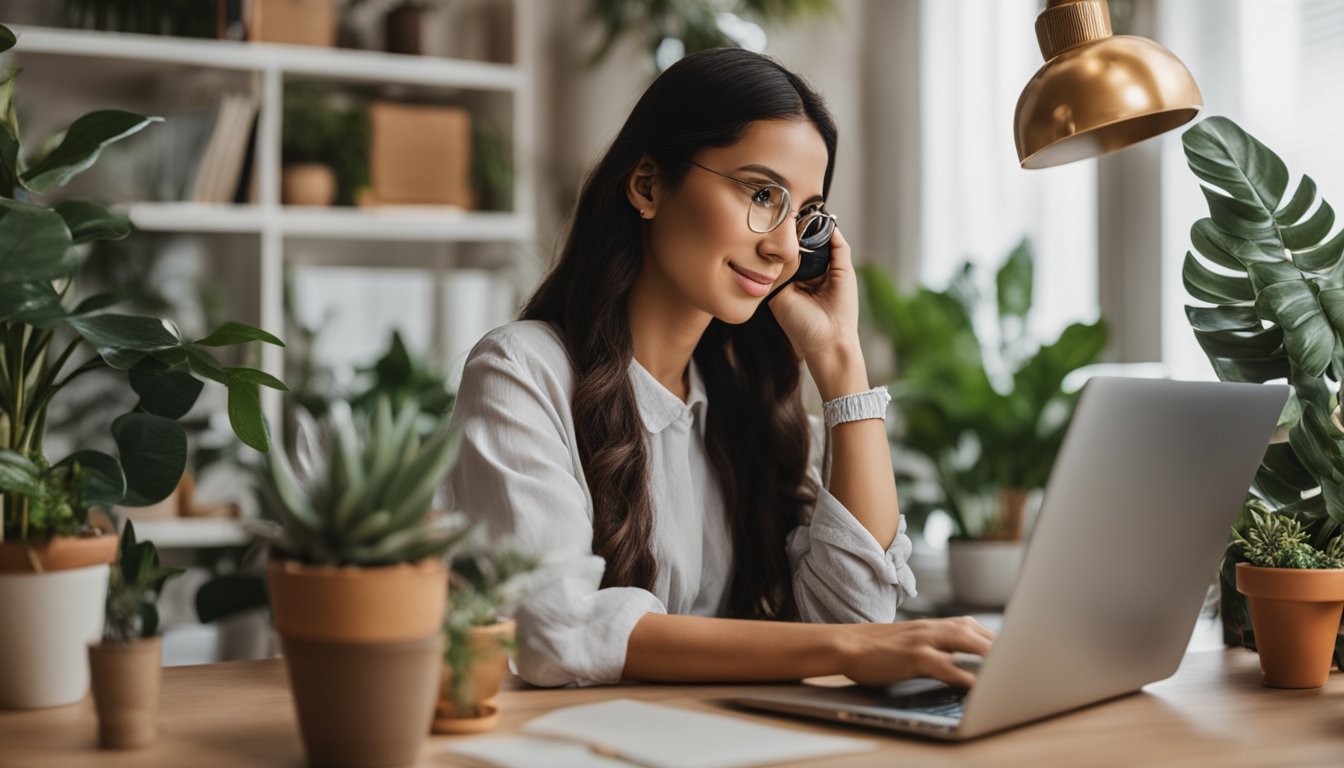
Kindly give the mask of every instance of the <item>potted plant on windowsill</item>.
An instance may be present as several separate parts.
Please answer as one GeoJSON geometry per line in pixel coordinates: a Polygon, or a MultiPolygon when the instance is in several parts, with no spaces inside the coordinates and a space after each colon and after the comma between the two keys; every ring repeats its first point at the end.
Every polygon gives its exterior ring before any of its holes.
{"type": "Polygon", "coordinates": [[[1064,389],[1065,378],[1075,370],[1098,361],[1108,337],[1104,322],[1070,324],[1053,343],[1034,345],[1026,332],[1033,294],[1033,261],[1028,241],[1021,242],[996,273],[999,348],[995,367],[990,367],[973,319],[979,302],[973,265],[967,263],[944,291],[920,288],[909,294],[900,292],[892,279],[872,265],[860,268],[868,314],[876,328],[891,341],[899,378],[889,387],[901,418],[896,430],[897,478],[907,485],[901,507],[906,514],[941,508],[951,519],[955,530],[948,550],[954,602],[964,606],[1002,608],[1011,594],[1025,547],[1023,538],[1032,500],[1048,478],[1079,393],[1064,389]]]}
{"type": "Polygon", "coordinates": [[[511,549],[479,549],[454,559],[451,574],[451,592],[443,626],[444,642],[442,678],[432,731],[443,734],[472,733],[491,730],[497,726],[500,712],[496,699],[508,670],[508,661],[515,647],[516,623],[509,616],[528,588],[525,577],[536,567],[536,560],[511,549]]]}
{"type": "MultiPolygon", "coordinates": [[[[1344,435],[1338,419],[1340,385],[1344,380],[1344,233],[1331,234],[1336,222],[1333,208],[1317,194],[1316,182],[1305,175],[1290,194],[1288,168],[1280,157],[1226,117],[1209,117],[1183,133],[1182,141],[1189,166],[1199,180],[1211,214],[1191,226],[1192,252],[1187,252],[1182,277],[1189,296],[1203,304],[1186,306],[1186,316],[1220,380],[1260,383],[1285,379],[1292,391],[1279,422],[1276,439],[1269,445],[1249,492],[1252,499],[1278,515],[1297,520],[1318,549],[1344,529],[1344,435]]],[[[1221,612],[1227,644],[1256,647],[1259,638],[1248,618],[1246,601],[1237,593],[1239,552],[1231,545],[1221,566],[1221,612]]],[[[1336,641],[1336,661],[1344,660],[1344,641],[1336,641]]]]}
{"type": "Polygon", "coordinates": [[[99,721],[99,743],[104,748],[124,749],[147,746],[156,740],[159,695],[162,661],[162,646],[156,602],[166,581],[182,573],[184,569],[160,567],[156,547],[150,541],[136,541],[133,522],[128,520],[122,533],[119,556],[112,568],[106,604],[106,616],[102,642],[88,645],[94,699],[99,721]]]}
{"type": "Polygon", "coordinates": [[[1236,563],[1236,589],[1247,597],[1265,686],[1296,689],[1322,687],[1328,678],[1336,639],[1344,609],[1344,536],[1336,535],[1322,551],[1311,546],[1300,521],[1270,511],[1261,503],[1250,504],[1253,520],[1244,534],[1234,530],[1233,544],[1248,561],[1236,563]]]}
{"type": "MultiPolygon", "coordinates": [[[[161,500],[176,488],[186,462],[186,436],[178,421],[194,404],[207,379],[228,387],[230,419],[235,432],[246,444],[265,451],[270,441],[260,412],[258,385],[285,388],[280,381],[258,370],[220,366],[208,349],[258,340],[279,344],[278,339],[258,329],[231,322],[195,343],[182,338],[174,325],[160,318],[109,313],[117,298],[99,294],[74,303],[73,283],[80,261],[78,246],[94,241],[124,238],[131,230],[130,221],[93,202],[68,200],[49,205],[33,202],[93,165],[107,145],[134,134],[159,119],[108,109],[75,119],[55,148],[29,167],[24,165],[14,101],[15,71],[0,77],[0,628],[0,708],[39,708],[76,702],[87,694],[89,681],[85,645],[101,636],[110,564],[117,554],[116,537],[102,533],[89,523],[89,509],[114,505],[141,506],[161,500]],[[82,449],[56,462],[42,451],[51,401],[74,380],[94,370],[108,367],[122,372],[140,400],[134,410],[113,420],[110,428],[119,455],[82,449]]],[[[0,52],[15,46],[13,32],[0,25],[0,52]]]]}
{"type": "Polygon", "coordinates": [[[462,538],[462,530],[431,510],[435,492],[454,459],[456,444],[445,428],[422,443],[416,427],[418,410],[412,403],[394,414],[387,400],[380,400],[371,419],[353,417],[347,403],[334,403],[325,419],[326,435],[298,433],[297,472],[280,451],[269,457],[269,470],[284,527],[266,532],[276,549],[268,568],[272,612],[282,642],[304,744],[311,763],[330,766],[403,765],[413,763],[427,734],[437,690],[440,631],[449,582],[442,556],[462,538]]]}

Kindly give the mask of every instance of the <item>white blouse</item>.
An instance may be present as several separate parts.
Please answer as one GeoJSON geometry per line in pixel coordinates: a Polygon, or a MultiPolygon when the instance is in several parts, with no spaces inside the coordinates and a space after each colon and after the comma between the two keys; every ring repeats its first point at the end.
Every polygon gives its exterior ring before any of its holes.
{"type": "MultiPolygon", "coordinates": [[[[599,588],[606,561],[593,553],[593,506],[578,449],[571,406],[575,374],[557,330],[542,321],[517,321],[493,330],[474,349],[467,360],[451,421],[463,433],[460,454],[449,478],[453,507],[484,523],[491,540],[507,536],[515,546],[542,559],[532,590],[517,611],[519,642],[516,670],[526,682],[546,686],[614,683],[621,680],[629,635],[640,618],[650,612],[718,616],[724,611],[733,563],[732,543],[722,495],[704,445],[707,399],[700,373],[692,360],[687,403],[671,393],[633,358],[629,370],[649,446],[656,582],[652,591],[631,587],[599,588]]],[[[822,483],[822,459],[828,448],[820,421],[813,416],[810,479],[819,490],[817,504],[787,539],[795,598],[804,622],[892,622],[900,601],[915,594],[915,578],[907,563],[912,546],[902,517],[898,536],[886,551],[822,483]]]]}

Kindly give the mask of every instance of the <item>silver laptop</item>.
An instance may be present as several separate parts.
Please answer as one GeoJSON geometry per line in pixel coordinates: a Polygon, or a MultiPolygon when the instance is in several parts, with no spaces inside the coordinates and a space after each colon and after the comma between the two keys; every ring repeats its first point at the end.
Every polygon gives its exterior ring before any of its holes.
{"type": "Polygon", "coordinates": [[[1289,392],[1288,386],[1094,377],[1085,386],[1050,479],[1019,579],[992,651],[983,659],[974,688],[967,692],[930,681],[909,681],[886,691],[856,686],[763,694],[734,700],[743,706],[956,740],[973,738],[1137,691],[1144,685],[1173,675],[1182,659],[1232,524],[1267,446],[1289,392]]]}

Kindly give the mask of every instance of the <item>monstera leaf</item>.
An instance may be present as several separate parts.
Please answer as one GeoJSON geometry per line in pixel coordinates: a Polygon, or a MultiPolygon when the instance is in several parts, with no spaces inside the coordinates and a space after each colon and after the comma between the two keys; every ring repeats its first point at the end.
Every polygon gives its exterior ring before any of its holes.
{"type": "Polygon", "coordinates": [[[1185,286],[1192,298],[1213,306],[1186,306],[1187,320],[1221,380],[1258,383],[1285,378],[1294,391],[1278,425],[1289,435],[1287,446],[1272,446],[1256,477],[1254,490],[1277,508],[1319,523],[1318,535],[1329,536],[1344,522],[1344,433],[1332,417],[1335,396],[1344,371],[1344,232],[1329,237],[1335,223],[1334,209],[1319,195],[1315,182],[1305,175],[1290,193],[1290,176],[1283,159],[1230,120],[1213,116],[1184,133],[1183,144],[1190,168],[1200,180],[1211,215],[1196,222],[1190,230],[1194,251],[1186,254],[1183,272],[1185,286]]]}

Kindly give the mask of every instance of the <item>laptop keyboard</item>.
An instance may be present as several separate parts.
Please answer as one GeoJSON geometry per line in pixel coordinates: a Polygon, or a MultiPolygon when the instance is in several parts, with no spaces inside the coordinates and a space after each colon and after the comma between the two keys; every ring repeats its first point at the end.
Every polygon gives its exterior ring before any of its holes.
{"type": "Polygon", "coordinates": [[[887,699],[886,705],[895,708],[957,719],[962,717],[964,710],[964,704],[968,691],[955,688],[940,688],[931,690],[887,699]]]}

